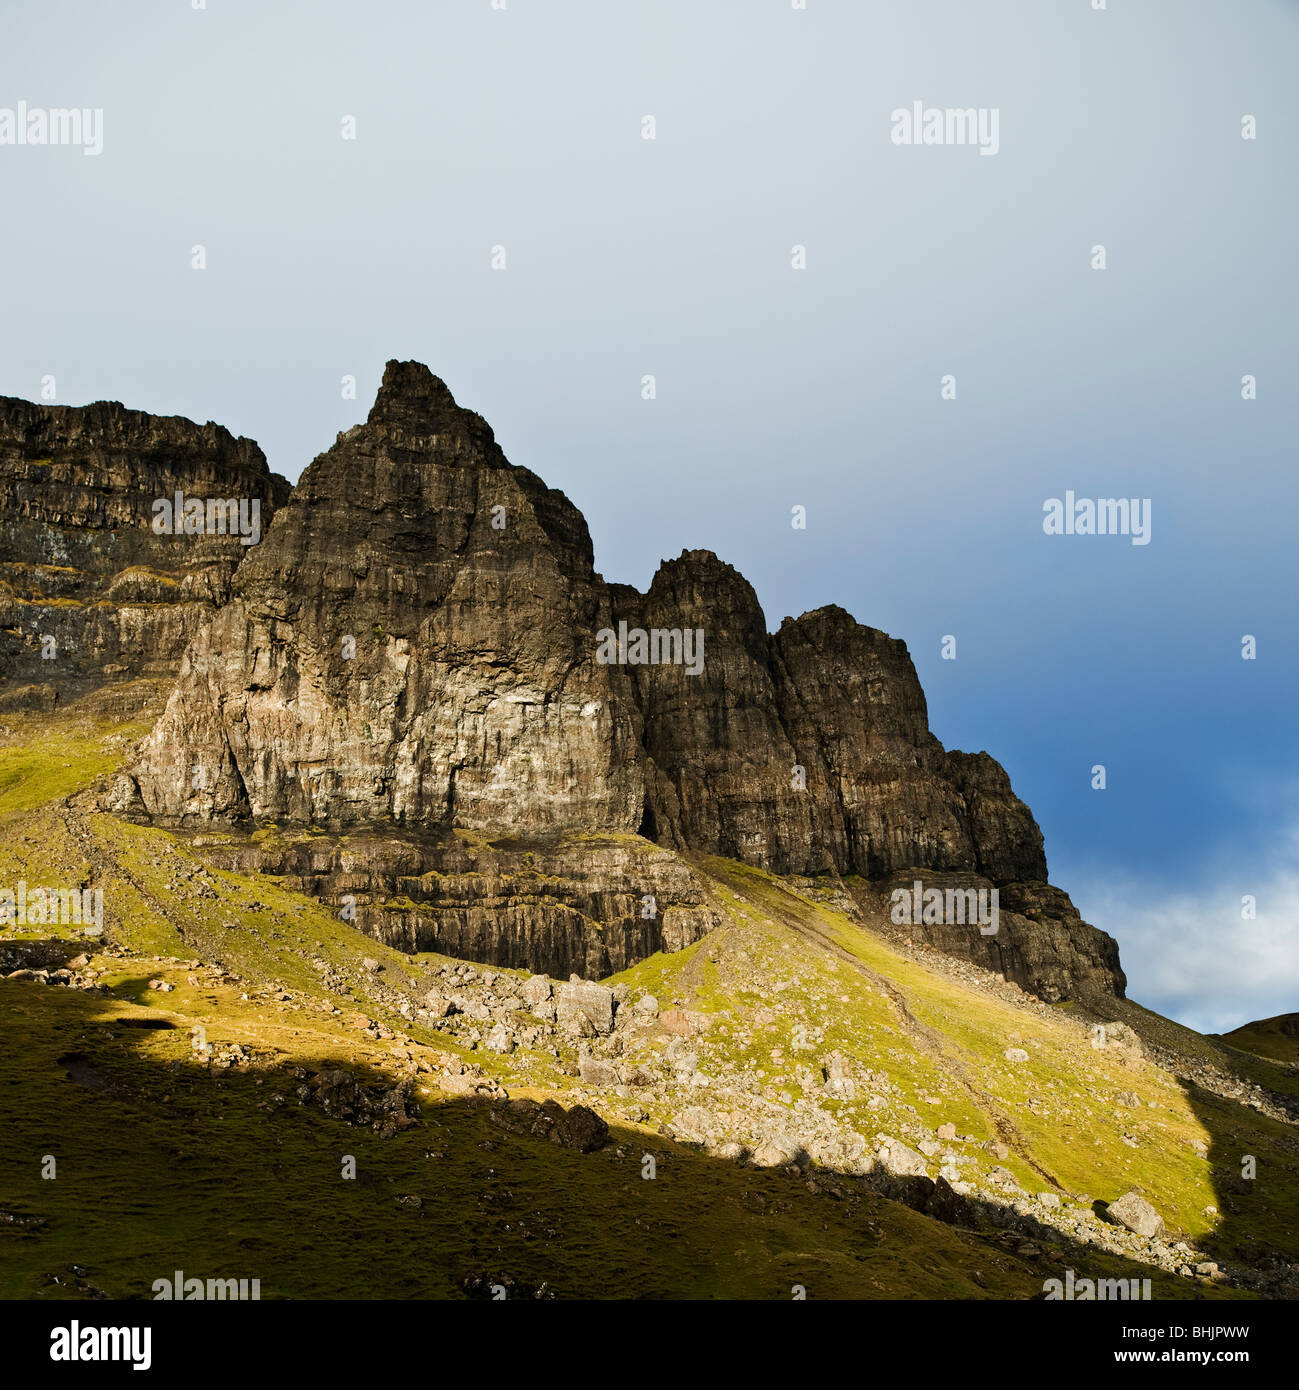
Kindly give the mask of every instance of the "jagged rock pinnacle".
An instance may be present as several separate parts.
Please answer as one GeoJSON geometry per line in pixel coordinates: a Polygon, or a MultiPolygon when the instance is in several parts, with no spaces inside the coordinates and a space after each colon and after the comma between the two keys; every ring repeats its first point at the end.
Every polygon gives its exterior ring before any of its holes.
{"type": "Polygon", "coordinates": [[[366,428],[379,430],[396,440],[417,445],[438,436],[455,435],[469,440],[486,456],[495,449],[494,433],[481,415],[459,406],[447,384],[420,362],[390,360],[386,365],[380,388],[367,418],[366,428]]]}

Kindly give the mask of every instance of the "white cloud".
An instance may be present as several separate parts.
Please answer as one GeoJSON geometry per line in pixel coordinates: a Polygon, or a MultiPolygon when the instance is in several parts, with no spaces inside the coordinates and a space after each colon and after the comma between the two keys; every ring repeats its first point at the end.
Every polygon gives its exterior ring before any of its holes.
{"type": "Polygon", "coordinates": [[[1117,881],[1109,874],[1073,878],[1079,889],[1072,895],[1084,918],[1118,938],[1131,999],[1203,1032],[1224,1032],[1254,1020],[1299,1010],[1299,826],[1296,822],[1283,837],[1283,849],[1260,869],[1223,857],[1207,864],[1195,880],[1176,887],[1137,878],[1117,881]],[[1257,903],[1255,920],[1242,919],[1242,896],[1251,894],[1257,903]]]}

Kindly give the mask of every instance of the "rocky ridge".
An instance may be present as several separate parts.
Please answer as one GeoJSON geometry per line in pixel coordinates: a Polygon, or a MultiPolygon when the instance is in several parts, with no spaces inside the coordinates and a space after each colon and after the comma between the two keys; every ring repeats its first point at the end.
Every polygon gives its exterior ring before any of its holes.
{"type": "MultiPolygon", "coordinates": [[[[159,459],[175,456],[164,481],[199,492],[243,468],[249,490],[260,484],[273,519],[258,546],[209,537],[164,537],[175,587],[204,604],[176,621],[149,609],[136,667],[163,668],[184,648],[167,708],[105,804],[136,819],[245,836],[240,867],[290,873],[322,899],[354,908],[366,929],[386,941],[504,964],[593,974],[696,937],[711,921],[687,862],[691,854],[719,855],[781,874],[810,875],[860,898],[917,878],[1002,894],[1002,925],[994,937],[960,926],[916,923],[911,931],[940,949],[977,960],[1051,999],[1124,992],[1115,942],[1080,920],[1063,891],[1049,887],[1040,829],[992,757],[947,751],[928,729],[926,703],[905,645],[830,606],[783,622],[772,635],[750,584],[706,550],[664,562],[644,595],[597,574],[587,525],[568,499],[504,457],[488,425],[421,364],[390,362],[370,415],[311,463],[285,503],[254,446],[218,431],[99,406],[30,424],[14,402],[0,421],[16,439],[0,470],[32,537],[72,561],[70,585],[125,597],[130,584],[160,585],[156,540],[139,524],[122,540],[130,497],[165,491],[159,459]],[[659,655],[683,655],[679,634],[701,634],[701,660],[605,661],[603,634],[660,636],[659,655]],[[61,448],[99,469],[102,493],[32,457],[62,420],[61,448]],[[269,823],[329,839],[309,854],[255,841],[269,823]],[[35,517],[37,493],[59,499],[58,483],[72,500],[35,517]],[[658,856],[626,849],[635,838],[659,846],[658,856]]],[[[83,647],[118,656],[125,644],[97,619],[78,634],[83,647]]]]}

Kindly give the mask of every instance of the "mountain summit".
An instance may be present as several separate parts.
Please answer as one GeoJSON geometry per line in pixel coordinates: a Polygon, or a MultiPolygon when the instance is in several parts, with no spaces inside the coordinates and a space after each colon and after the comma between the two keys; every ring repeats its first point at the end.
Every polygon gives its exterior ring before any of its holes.
{"type": "Polygon", "coordinates": [[[875,917],[902,890],[998,890],[1001,914],[996,932],[922,913],[902,933],[991,967],[1048,998],[1124,991],[1115,942],[1081,921],[1066,895],[1048,885],[1041,830],[989,755],[947,752],[928,729],[926,702],[905,645],[829,606],[784,622],[773,635],[748,581],[708,551],[690,551],[662,564],[646,593],[602,581],[584,520],[567,498],[503,456],[488,425],[421,364],[389,362],[370,417],[310,464],[263,540],[236,570],[230,598],[193,637],[168,704],[119,798],[123,807],[170,826],[220,825],[247,833],[269,823],[338,837],[363,828],[372,837],[366,881],[292,852],[275,864],[333,902],[361,887],[362,920],[376,935],[409,948],[447,950],[500,964],[554,969],[616,967],[710,925],[682,854],[703,853],[825,883],[875,917]],[[490,925],[481,908],[487,884],[497,912],[490,925]],[[677,855],[646,860],[647,841],[677,855]],[[503,843],[528,842],[526,865],[503,843]],[[495,848],[467,850],[466,834],[495,848]],[[585,846],[575,837],[623,837],[585,846]]]}

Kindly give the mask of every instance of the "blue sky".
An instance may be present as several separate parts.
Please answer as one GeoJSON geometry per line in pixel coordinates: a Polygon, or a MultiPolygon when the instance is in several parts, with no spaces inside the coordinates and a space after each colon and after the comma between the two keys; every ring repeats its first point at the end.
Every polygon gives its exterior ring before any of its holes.
{"type": "Polygon", "coordinates": [[[604,575],[645,587],[660,559],[692,546],[713,549],[754,583],[770,623],[831,601],[910,644],[943,742],[997,755],[1044,828],[1053,879],[1121,943],[1135,998],[1205,1029],[1299,1008],[1299,791],[1294,520],[1295,149],[1299,130],[1299,6],[1272,0],[1231,8],[1202,0],[980,0],[810,0],[801,12],[785,0],[528,0],[353,4],[145,1],[123,8],[73,2],[0,19],[0,104],[103,109],[104,151],[2,146],[0,393],[36,398],[49,373],[64,404],[104,398],[224,424],[261,442],[273,467],[291,477],[366,412],[386,358],[422,359],[492,423],[508,455],[565,491],[586,514],[604,575]],[[1152,541],[1042,534],[1042,502],[1065,493],[1151,498],[1152,541]],[[894,145],[891,114],[913,104],[998,110],[1000,151],[894,145]],[[793,504],[809,509],[805,532],[788,525],[793,504]],[[957,660],[939,659],[943,635],[957,636],[957,660]],[[1258,919],[1241,921],[1243,894],[1258,898],[1258,919]],[[1256,661],[1239,657],[1244,633],[1258,640],[1256,661]]]}

